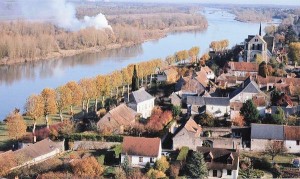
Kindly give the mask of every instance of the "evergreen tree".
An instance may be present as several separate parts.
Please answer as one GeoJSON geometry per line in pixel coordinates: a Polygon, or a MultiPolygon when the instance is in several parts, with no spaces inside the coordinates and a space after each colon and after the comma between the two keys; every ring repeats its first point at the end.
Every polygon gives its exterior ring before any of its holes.
{"type": "Polygon", "coordinates": [[[130,175],[129,174],[131,170],[131,168],[129,158],[127,154],[124,158],[124,161],[122,165],[121,164],[122,168],[126,174],[126,175],[130,175]]]}
{"type": "Polygon", "coordinates": [[[202,153],[193,151],[188,157],[186,167],[187,171],[187,175],[192,178],[206,178],[208,176],[208,172],[206,164],[204,160],[203,154],[202,153]]]}
{"type": "Polygon", "coordinates": [[[265,61],[261,62],[259,65],[259,69],[258,74],[263,77],[265,78],[268,74],[268,70],[267,65],[265,61]]]}
{"type": "Polygon", "coordinates": [[[132,91],[135,91],[139,89],[139,82],[136,69],[136,64],[134,67],[132,79],[132,91]]]}
{"type": "Polygon", "coordinates": [[[292,25],[290,25],[287,30],[286,34],[285,35],[285,42],[286,44],[290,44],[292,42],[297,42],[298,38],[296,32],[294,30],[292,25]]]}
{"type": "Polygon", "coordinates": [[[248,125],[252,123],[254,123],[258,121],[259,113],[255,105],[251,99],[250,99],[245,102],[240,110],[240,114],[244,117],[245,120],[248,125]]]}
{"type": "Polygon", "coordinates": [[[275,114],[272,115],[272,118],[275,124],[286,124],[286,119],[283,109],[281,107],[277,107],[277,109],[275,113],[275,114]]]}

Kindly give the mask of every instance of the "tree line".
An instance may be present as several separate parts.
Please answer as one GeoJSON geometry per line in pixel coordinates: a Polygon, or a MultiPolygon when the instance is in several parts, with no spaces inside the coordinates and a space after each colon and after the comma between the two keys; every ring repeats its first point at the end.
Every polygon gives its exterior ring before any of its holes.
{"type": "MultiPolygon", "coordinates": [[[[102,106],[104,106],[105,99],[108,97],[112,98],[114,95],[117,99],[120,94],[124,95],[126,86],[128,95],[129,95],[129,91],[134,65],[132,64],[120,70],[115,71],[107,75],[99,75],[95,77],[91,78],[82,78],[79,82],[71,81],[63,85],[56,88],[57,89],[47,88],[43,89],[40,94],[33,94],[28,97],[25,105],[25,109],[26,115],[30,117],[34,121],[33,132],[35,131],[36,121],[44,116],[47,126],[49,125],[49,120],[48,116],[51,114],[55,114],[59,113],[60,118],[63,122],[63,111],[68,109],[73,117],[73,110],[74,106],[82,106],[82,110],[86,113],[90,112],[89,111],[91,99],[95,101],[94,110],[97,111],[98,107],[98,101],[100,98],[102,106]]],[[[157,68],[162,67],[162,60],[158,59],[153,59],[153,60],[137,64],[138,68],[138,76],[141,86],[148,83],[148,76],[154,74],[157,68]]]]}

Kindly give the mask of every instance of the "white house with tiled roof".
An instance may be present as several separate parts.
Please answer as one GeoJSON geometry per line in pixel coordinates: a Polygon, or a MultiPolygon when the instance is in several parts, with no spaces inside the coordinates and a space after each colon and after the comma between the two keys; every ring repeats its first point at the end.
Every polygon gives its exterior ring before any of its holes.
{"type": "Polygon", "coordinates": [[[122,146],[121,159],[121,163],[124,163],[126,157],[128,158],[129,162],[132,166],[144,166],[149,162],[150,164],[154,164],[156,160],[160,159],[161,157],[162,149],[161,142],[160,138],[153,138],[137,137],[125,136],[123,140],[122,146]]]}
{"type": "Polygon", "coordinates": [[[130,94],[130,100],[128,106],[134,110],[138,113],[144,118],[147,118],[151,116],[152,111],[154,107],[154,103],[155,97],[151,96],[148,92],[146,92],[144,88],[141,88],[140,90],[134,91],[130,94]]]}

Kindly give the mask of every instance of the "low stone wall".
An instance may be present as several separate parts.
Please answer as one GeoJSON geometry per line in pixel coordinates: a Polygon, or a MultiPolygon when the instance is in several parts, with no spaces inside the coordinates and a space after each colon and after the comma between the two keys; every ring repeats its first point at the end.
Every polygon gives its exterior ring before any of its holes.
{"type": "Polygon", "coordinates": [[[73,150],[88,150],[105,149],[110,149],[112,146],[117,145],[122,143],[116,142],[110,142],[94,141],[74,141],[73,150]]]}

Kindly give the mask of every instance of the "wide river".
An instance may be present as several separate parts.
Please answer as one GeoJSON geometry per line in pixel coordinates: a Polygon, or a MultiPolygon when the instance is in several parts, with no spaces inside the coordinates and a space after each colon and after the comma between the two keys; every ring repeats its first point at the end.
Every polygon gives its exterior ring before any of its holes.
{"type": "MultiPolygon", "coordinates": [[[[207,30],[200,32],[173,33],[162,39],[146,42],[140,45],[112,50],[105,51],[100,53],[84,54],[58,59],[49,60],[6,66],[0,66],[0,120],[4,119],[6,115],[16,107],[23,110],[27,97],[34,93],[37,94],[46,87],[55,88],[69,81],[73,80],[77,81],[85,77],[93,77],[99,74],[106,74],[125,67],[129,64],[149,60],[155,58],[163,58],[180,50],[189,49],[194,46],[199,46],[202,54],[208,51],[210,42],[214,40],[228,39],[230,42],[230,46],[241,43],[248,35],[254,34],[258,34],[259,27],[259,23],[247,23],[239,22],[234,20],[234,15],[219,9],[206,8],[202,13],[206,16],[209,25],[207,30]]],[[[267,25],[262,24],[262,30],[267,25]]]]}

